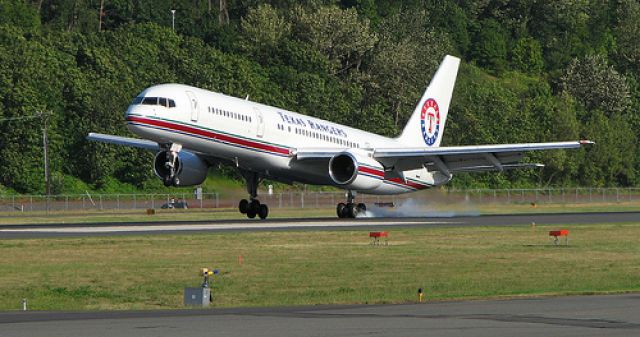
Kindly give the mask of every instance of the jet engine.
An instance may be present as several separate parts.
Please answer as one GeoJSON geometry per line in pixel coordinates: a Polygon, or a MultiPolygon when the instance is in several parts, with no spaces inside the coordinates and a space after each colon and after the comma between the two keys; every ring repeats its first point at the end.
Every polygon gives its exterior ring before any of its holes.
{"type": "Polygon", "coordinates": [[[184,186],[191,186],[201,184],[206,178],[208,170],[208,164],[201,159],[198,155],[187,151],[177,152],[174,165],[173,176],[171,176],[172,154],[168,151],[161,151],[156,154],[154,161],[154,173],[165,182],[165,185],[184,186]]]}
{"type": "Polygon", "coordinates": [[[369,190],[374,189],[381,185],[384,178],[384,167],[377,161],[368,157],[364,154],[353,151],[346,151],[332,157],[329,162],[329,174],[332,180],[338,185],[345,189],[354,190],[369,190]]]}

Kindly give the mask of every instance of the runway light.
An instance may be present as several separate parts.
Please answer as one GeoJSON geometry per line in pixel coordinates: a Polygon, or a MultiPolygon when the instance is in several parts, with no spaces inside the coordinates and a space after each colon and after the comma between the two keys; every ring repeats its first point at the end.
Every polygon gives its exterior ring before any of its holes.
{"type": "Polygon", "coordinates": [[[422,303],[424,299],[424,293],[422,288],[419,288],[418,291],[418,298],[420,303],[422,303]]]}

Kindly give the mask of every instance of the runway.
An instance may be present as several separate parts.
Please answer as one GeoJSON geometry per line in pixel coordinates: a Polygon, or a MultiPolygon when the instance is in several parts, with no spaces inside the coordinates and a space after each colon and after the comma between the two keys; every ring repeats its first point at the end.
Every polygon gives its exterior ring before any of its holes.
{"type": "Polygon", "coordinates": [[[415,336],[423,335],[436,336],[632,336],[640,334],[640,294],[625,294],[623,295],[555,297],[506,300],[440,302],[418,304],[353,306],[324,306],[281,308],[217,309],[146,311],[75,312],[14,312],[0,313],[0,336],[7,337],[44,336],[51,337],[96,336],[114,337],[125,336],[180,336],[184,337],[221,336],[415,336]]]}
{"type": "Polygon", "coordinates": [[[487,226],[530,225],[534,222],[538,225],[556,225],[606,223],[623,223],[640,222],[640,212],[603,212],[601,213],[521,214],[516,215],[450,216],[412,218],[369,218],[347,219],[328,218],[310,219],[272,219],[264,221],[256,220],[175,221],[167,222],[111,223],[10,225],[0,225],[0,239],[81,236],[148,234],[186,233],[232,231],[289,230],[318,230],[382,228],[402,227],[487,226]]]}

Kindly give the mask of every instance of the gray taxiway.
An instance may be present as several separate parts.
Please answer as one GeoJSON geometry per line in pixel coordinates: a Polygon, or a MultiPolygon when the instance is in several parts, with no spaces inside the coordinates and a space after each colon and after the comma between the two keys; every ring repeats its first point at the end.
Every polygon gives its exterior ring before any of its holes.
{"type": "Polygon", "coordinates": [[[324,306],[281,308],[212,309],[162,311],[62,312],[12,312],[0,313],[0,336],[7,337],[107,336],[111,337],[128,336],[174,336],[189,337],[214,336],[465,336],[640,336],[640,293],[623,295],[556,297],[503,300],[440,302],[416,304],[355,306],[324,306]]]}

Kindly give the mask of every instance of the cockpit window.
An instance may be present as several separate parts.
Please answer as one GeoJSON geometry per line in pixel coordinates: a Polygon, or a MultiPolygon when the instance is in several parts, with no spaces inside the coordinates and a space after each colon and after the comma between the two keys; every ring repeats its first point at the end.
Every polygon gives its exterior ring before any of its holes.
{"type": "Polygon", "coordinates": [[[132,101],[132,105],[140,104],[145,105],[158,105],[171,108],[176,107],[176,102],[172,99],[161,97],[137,97],[132,101]]]}
{"type": "Polygon", "coordinates": [[[142,102],[143,105],[157,105],[158,103],[158,97],[145,97],[142,102]]]}

